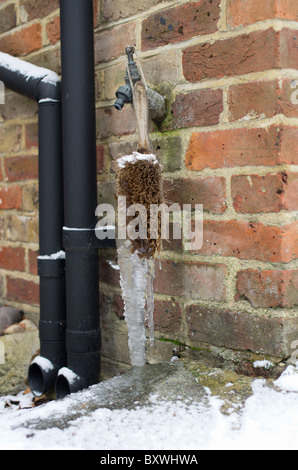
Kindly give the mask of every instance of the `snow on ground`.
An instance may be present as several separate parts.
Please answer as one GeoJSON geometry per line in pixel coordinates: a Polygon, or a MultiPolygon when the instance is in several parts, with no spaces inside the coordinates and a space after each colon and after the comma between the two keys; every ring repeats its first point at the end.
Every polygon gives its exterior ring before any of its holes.
{"type": "MultiPolygon", "coordinates": [[[[233,450],[298,450],[297,432],[298,428],[298,362],[295,367],[290,365],[273,386],[268,386],[266,379],[257,379],[252,382],[253,393],[239,413],[232,409],[230,414],[223,415],[220,410],[222,403],[220,398],[212,396],[207,389],[209,403],[192,403],[191,398],[182,402],[174,402],[162,400],[155,394],[150,395],[148,406],[136,406],[134,410],[101,408],[75,419],[63,430],[54,427],[37,431],[31,424],[33,419],[45,420],[56,414],[63,414],[66,408],[72,406],[75,394],[61,401],[53,401],[35,408],[18,410],[18,404],[5,409],[5,403],[10,397],[0,397],[0,450],[53,450],[58,449],[71,450],[75,449],[92,450],[192,450],[226,449],[233,450]]],[[[21,407],[29,406],[33,396],[20,394],[16,399],[21,401],[21,407]]]]}

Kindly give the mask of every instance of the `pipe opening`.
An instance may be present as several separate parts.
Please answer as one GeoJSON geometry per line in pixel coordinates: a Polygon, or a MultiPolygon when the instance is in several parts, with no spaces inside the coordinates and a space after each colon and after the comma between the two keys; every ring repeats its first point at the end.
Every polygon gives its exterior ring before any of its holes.
{"type": "Polygon", "coordinates": [[[45,388],[45,381],[43,371],[39,365],[34,363],[32,364],[31,364],[29,368],[28,379],[29,386],[33,394],[34,395],[38,397],[43,395],[45,388]]]}
{"type": "Polygon", "coordinates": [[[39,397],[49,391],[54,387],[58,369],[53,363],[46,358],[41,356],[37,356],[34,360],[29,367],[28,374],[28,383],[33,395],[39,397]]]}
{"type": "Polygon", "coordinates": [[[71,393],[70,389],[70,385],[67,379],[64,375],[58,375],[56,382],[56,396],[58,399],[62,399],[64,398],[71,393]]]}

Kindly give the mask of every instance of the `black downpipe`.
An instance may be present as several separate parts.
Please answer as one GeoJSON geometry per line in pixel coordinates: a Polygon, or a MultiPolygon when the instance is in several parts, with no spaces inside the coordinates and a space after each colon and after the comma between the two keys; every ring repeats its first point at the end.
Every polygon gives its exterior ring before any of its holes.
{"type": "Polygon", "coordinates": [[[63,256],[63,238],[62,231],[64,219],[63,198],[63,166],[61,120],[61,102],[46,101],[39,103],[39,211],[39,223],[40,241],[38,263],[38,273],[40,277],[40,320],[39,324],[40,346],[40,358],[46,358],[52,363],[47,365],[39,358],[35,359],[29,367],[28,376],[29,387],[35,395],[40,396],[54,387],[59,369],[66,365],[66,342],[65,335],[66,325],[65,260],[63,256]]]}
{"type": "Polygon", "coordinates": [[[99,285],[98,266],[98,248],[94,242],[96,221],[95,212],[97,204],[96,138],[95,101],[93,10],[93,0],[60,0],[61,42],[62,82],[63,153],[64,163],[64,196],[65,212],[64,245],[66,256],[67,328],[66,334],[67,356],[67,367],[59,372],[56,383],[56,394],[59,399],[66,395],[99,382],[100,367],[99,285]]]}
{"type": "Polygon", "coordinates": [[[66,365],[65,331],[66,327],[65,288],[65,259],[57,259],[56,253],[63,252],[63,240],[62,231],[64,219],[63,196],[63,167],[62,144],[61,115],[61,84],[58,76],[49,70],[29,64],[26,62],[0,52],[0,78],[9,89],[38,101],[39,127],[39,249],[38,270],[40,278],[40,322],[39,326],[40,344],[40,354],[29,367],[28,376],[29,385],[33,393],[38,396],[42,395],[54,387],[58,371],[62,367],[66,365]]]}

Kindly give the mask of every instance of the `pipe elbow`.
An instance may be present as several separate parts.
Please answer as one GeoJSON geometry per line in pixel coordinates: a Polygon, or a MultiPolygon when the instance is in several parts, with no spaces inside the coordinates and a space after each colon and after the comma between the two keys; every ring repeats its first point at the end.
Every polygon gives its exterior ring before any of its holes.
{"type": "Polygon", "coordinates": [[[84,389],[88,388],[89,382],[87,378],[78,376],[77,374],[67,367],[64,367],[59,370],[57,375],[55,389],[57,399],[63,399],[68,395],[84,389]]]}
{"type": "Polygon", "coordinates": [[[54,388],[57,375],[59,367],[54,364],[48,359],[41,356],[37,356],[29,366],[28,375],[28,382],[30,389],[34,396],[39,397],[46,393],[54,388]]]}
{"type": "Polygon", "coordinates": [[[61,102],[61,83],[60,79],[56,73],[48,71],[49,73],[39,81],[36,87],[35,99],[38,103],[45,102],[61,102]]]}

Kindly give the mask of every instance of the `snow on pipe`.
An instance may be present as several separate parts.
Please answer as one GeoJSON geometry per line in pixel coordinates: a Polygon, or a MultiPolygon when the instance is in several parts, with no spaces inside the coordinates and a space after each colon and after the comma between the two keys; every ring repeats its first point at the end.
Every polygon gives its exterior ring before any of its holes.
{"type": "Polygon", "coordinates": [[[63,197],[63,171],[61,113],[61,83],[57,74],[51,71],[31,64],[0,51],[0,80],[10,89],[38,102],[39,152],[39,248],[38,271],[40,278],[40,320],[39,325],[40,347],[40,355],[30,364],[28,372],[28,382],[33,393],[38,396],[44,394],[54,386],[58,370],[66,364],[65,325],[66,316],[65,305],[65,260],[61,253],[63,249],[62,229],[64,220],[63,197]],[[55,257],[55,253],[61,254],[55,257]]]}
{"type": "Polygon", "coordinates": [[[66,267],[67,325],[66,334],[67,368],[63,367],[58,374],[56,382],[56,396],[61,399],[68,394],[98,383],[100,372],[100,347],[98,249],[96,245],[95,227],[97,222],[95,212],[97,205],[96,152],[95,98],[93,12],[93,0],[60,0],[61,46],[62,80],[63,151],[64,167],[64,192],[65,212],[64,245],[66,256],[66,267]]]}

